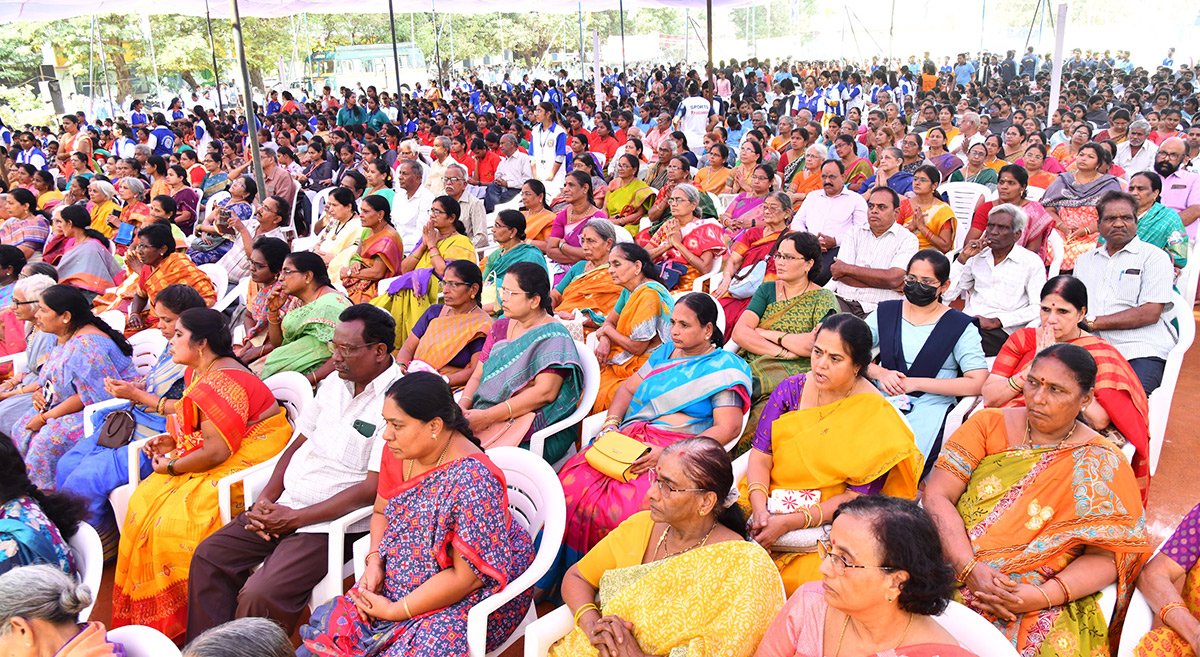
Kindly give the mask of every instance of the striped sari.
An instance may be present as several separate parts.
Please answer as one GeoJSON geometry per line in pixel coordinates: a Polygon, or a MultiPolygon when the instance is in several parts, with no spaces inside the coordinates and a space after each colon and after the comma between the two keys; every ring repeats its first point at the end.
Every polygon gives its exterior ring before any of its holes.
{"type": "MultiPolygon", "coordinates": [[[[618,314],[616,330],[632,340],[641,342],[652,341],[657,337],[661,343],[670,340],[670,316],[675,304],[669,292],[658,282],[646,281],[616,304],[614,309],[618,314]]],[[[601,370],[599,392],[593,409],[593,413],[602,413],[608,408],[621,385],[645,363],[653,350],[653,345],[640,355],[631,354],[614,343],[609,353],[608,362],[601,370]]]]}
{"type": "Polygon", "coordinates": [[[173,252],[152,268],[146,264],[139,275],[135,294],[149,301],[143,313],[145,320],[144,326],[138,329],[129,329],[125,332],[130,335],[146,328],[151,328],[157,325],[158,319],[154,312],[153,301],[162,290],[173,284],[183,284],[196,290],[210,308],[216,300],[216,291],[210,278],[194,264],[185,254],[173,252]]]}
{"type": "Polygon", "coordinates": [[[448,306],[443,306],[442,311],[438,316],[430,320],[424,334],[419,341],[413,357],[414,361],[422,361],[445,376],[462,369],[451,366],[451,362],[471,341],[487,335],[492,325],[492,319],[479,307],[474,305],[470,312],[450,314],[448,306]]]}
{"type": "MultiPolygon", "coordinates": [[[[393,229],[386,226],[378,233],[372,236],[370,229],[363,229],[358,255],[351,258],[351,265],[358,261],[365,266],[370,265],[372,260],[379,259],[385,264],[385,270],[381,278],[389,278],[396,273],[404,256],[401,236],[393,229]]],[[[347,295],[353,303],[366,303],[376,296],[378,280],[367,280],[343,274],[341,278],[347,295]]]]}
{"type": "MultiPolygon", "coordinates": [[[[441,290],[440,280],[435,274],[429,250],[426,250],[412,271],[401,275],[387,290],[380,290],[379,295],[369,301],[372,305],[379,306],[391,313],[396,321],[396,345],[403,345],[416,322],[427,308],[435,302],[441,290]]],[[[468,237],[456,232],[438,242],[437,248],[445,262],[463,259],[477,264],[478,260],[474,245],[468,237]]],[[[420,242],[413,249],[419,248],[420,242]]]]}

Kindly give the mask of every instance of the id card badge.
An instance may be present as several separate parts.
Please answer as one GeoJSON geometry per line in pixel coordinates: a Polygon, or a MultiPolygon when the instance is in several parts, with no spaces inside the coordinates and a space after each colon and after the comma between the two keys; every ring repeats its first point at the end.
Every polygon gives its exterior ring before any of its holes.
{"type": "Polygon", "coordinates": [[[352,424],[353,428],[363,436],[368,438],[373,436],[376,431],[376,426],[360,419],[354,421],[352,424]]]}

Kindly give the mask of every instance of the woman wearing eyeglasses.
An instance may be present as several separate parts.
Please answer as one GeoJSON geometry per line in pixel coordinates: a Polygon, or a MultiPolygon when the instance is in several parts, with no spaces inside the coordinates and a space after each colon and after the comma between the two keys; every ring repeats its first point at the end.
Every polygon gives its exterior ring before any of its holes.
{"type": "Polygon", "coordinates": [[[956,218],[951,207],[936,195],[936,190],[943,179],[938,168],[931,164],[923,164],[917,168],[912,179],[913,196],[903,198],[899,210],[897,221],[909,229],[917,238],[921,249],[933,248],[945,254],[954,247],[954,236],[956,228],[956,218]]]}
{"type": "Polygon", "coordinates": [[[671,216],[655,234],[646,241],[645,248],[660,271],[663,284],[670,290],[690,290],[694,279],[712,272],[717,254],[726,250],[725,233],[720,223],[704,213],[701,200],[708,200],[692,184],[682,183],[674,187],[667,200],[671,208],[671,216]]]}
{"type": "Polygon", "coordinates": [[[453,389],[458,390],[465,386],[478,367],[481,350],[492,324],[492,318],[481,308],[482,274],[476,264],[463,260],[457,260],[448,264],[442,281],[443,302],[435,304],[425,311],[400,349],[396,359],[402,370],[431,369],[445,377],[453,389]]]}
{"type": "MultiPolygon", "coordinates": [[[[6,317],[4,348],[11,353],[17,353],[23,343],[28,370],[23,378],[11,377],[0,383],[0,427],[10,428],[31,405],[33,393],[40,389],[38,375],[47,355],[57,345],[55,336],[38,328],[35,317],[42,291],[54,284],[54,280],[42,274],[19,279],[12,287],[12,304],[4,313],[11,311],[11,319],[6,317]]],[[[4,252],[15,247],[3,246],[0,250],[0,262],[8,255],[4,252]]]]}
{"type": "Polygon", "coordinates": [[[664,449],[656,467],[649,471],[645,505],[649,510],[636,513],[616,527],[565,574],[561,596],[578,621],[572,631],[549,650],[550,657],[571,657],[604,651],[614,655],[619,644],[627,654],[665,655],[678,653],[715,654],[750,657],[784,600],[779,575],[763,548],[745,540],[745,517],[736,503],[736,488],[730,458],[719,443],[707,437],[684,438],[664,449]]]}
{"type": "Polygon", "coordinates": [[[817,657],[830,654],[845,657],[971,657],[975,654],[960,647],[954,637],[933,618],[945,610],[953,596],[953,571],[947,566],[935,526],[927,513],[912,501],[879,495],[857,497],[834,510],[828,538],[817,543],[821,580],[807,583],[791,596],[764,636],[754,657],[817,657]],[[918,550],[906,549],[913,545],[929,546],[918,550]]]}
{"type": "Polygon", "coordinates": [[[740,354],[750,366],[753,381],[751,413],[741,440],[734,452],[737,456],[747,451],[769,396],[783,380],[810,369],[809,355],[815,330],[825,317],[838,312],[838,303],[835,295],[814,282],[821,274],[822,250],[816,236],[803,232],[789,232],[780,238],[772,258],[775,266],[775,280],[765,282],[758,287],[734,327],[732,339],[742,348],[740,354]]]}
{"type": "MultiPolygon", "coordinates": [[[[671,201],[672,192],[680,185],[687,182],[690,178],[690,166],[687,160],[681,156],[677,155],[666,161],[667,179],[658,192],[647,213],[647,217],[651,223],[648,228],[639,232],[635,237],[635,241],[645,247],[654,237],[658,236],[660,230],[671,218],[680,216],[675,214],[671,201]]],[[[718,215],[709,200],[706,216],[714,217],[718,215]]],[[[702,201],[708,201],[707,194],[703,194],[699,197],[702,201]]],[[[681,218],[686,222],[686,218],[681,218]]]]}
{"type": "MultiPolygon", "coordinates": [[[[195,288],[210,306],[216,301],[216,292],[210,278],[182,253],[175,250],[175,240],[170,228],[162,224],[156,223],[141,228],[138,232],[135,253],[142,266],[136,279],[137,283],[128,306],[126,330],[128,336],[143,329],[155,327],[158,321],[151,301],[170,284],[181,283],[195,288]]],[[[112,308],[97,308],[98,313],[112,308]]],[[[100,303],[103,297],[97,297],[96,301],[100,303]]]]}
{"type": "Polygon", "coordinates": [[[304,375],[313,386],[334,370],[327,344],[332,339],[335,326],[342,311],[351,305],[349,299],[335,289],[328,275],[328,271],[320,257],[313,252],[301,251],[288,254],[279,273],[280,287],[272,291],[267,298],[267,336],[272,348],[268,354],[250,365],[264,379],[280,371],[296,371],[304,375]],[[298,300],[299,306],[282,314],[289,297],[298,300]]]}

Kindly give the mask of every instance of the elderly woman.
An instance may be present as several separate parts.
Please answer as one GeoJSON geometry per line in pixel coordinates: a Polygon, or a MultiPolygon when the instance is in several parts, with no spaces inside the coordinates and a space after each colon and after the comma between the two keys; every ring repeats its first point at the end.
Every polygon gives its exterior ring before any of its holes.
{"type": "Polygon", "coordinates": [[[729,179],[732,171],[726,163],[731,152],[727,145],[720,143],[714,143],[707,151],[708,165],[699,169],[695,177],[695,185],[706,193],[721,194],[725,193],[729,183],[729,179]]]}
{"type": "Polygon", "coordinates": [[[789,232],[779,239],[773,256],[776,272],[776,280],[765,282],[758,287],[734,327],[732,338],[741,348],[741,356],[746,359],[752,372],[751,412],[736,453],[747,452],[769,396],[788,377],[808,371],[811,366],[809,358],[816,329],[827,316],[838,312],[838,303],[834,294],[815,283],[821,272],[822,251],[817,236],[802,232],[789,232]]]}
{"type": "Polygon", "coordinates": [[[724,263],[722,280],[713,294],[722,306],[726,317],[726,326],[722,329],[732,336],[738,320],[750,303],[751,298],[762,283],[774,281],[777,275],[776,260],[773,255],[783,234],[787,229],[792,214],[793,204],[792,195],[782,191],[770,193],[761,206],[762,224],[739,232],[731,245],[724,263]]]}
{"type": "Polygon", "coordinates": [[[175,251],[175,242],[170,229],[164,225],[156,223],[139,229],[136,254],[142,266],[137,278],[137,286],[128,308],[126,330],[129,334],[156,326],[157,318],[152,307],[148,307],[150,301],[163,289],[169,285],[180,283],[188,285],[197,290],[209,306],[216,301],[216,293],[211,280],[205,273],[199,270],[185,254],[175,251]]]}
{"type": "MultiPolygon", "coordinates": [[[[634,240],[644,247],[654,238],[658,236],[660,229],[671,219],[676,216],[673,211],[671,200],[672,193],[679,185],[687,183],[690,177],[690,168],[685,158],[677,155],[663,162],[667,168],[667,179],[659,190],[646,216],[651,225],[638,232],[634,240]]],[[[716,210],[707,194],[702,193],[697,195],[701,206],[701,215],[707,217],[717,217],[716,210]]]]}
{"type": "MultiPolygon", "coordinates": [[[[454,402],[450,388],[434,374],[419,372],[400,378],[389,388],[383,404],[383,436],[387,446],[380,466],[378,494],[371,519],[370,547],[363,576],[351,591],[318,608],[300,632],[304,644],[296,653],[305,657],[370,654],[417,657],[430,654],[467,655],[467,615],[472,607],[498,592],[532,563],[534,552],[531,535],[510,516],[503,474],[482,450],[465,417],[454,402]]],[[[532,592],[526,592],[490,615],[487,648],[493,649],[509,637],[529,609],[532,592]]]]}
{"type": "Polygon", "coordinates": [[[563,568],[576,562],[626,519],[647,508],[646,494],[654,482],[652,475],[666,447],[688,437],[705,436],[725,446],[737,439],[749,400],[750,375],[744,361],[721,348],[725,339],[716,323],[716,304],[706,294],[690,293],[681,298],[672,311],[671,335],[620,388],[608,410],[597,441],[569,460],[559,473],[566,497],[568,524],[561,556],[563,568]],[[601,449],[608,431],[615,431],[644,444],[648,451],[623,470],[593,466],[589,451],[601,449]]]}
{"type": "Polygon", "coordinates": [[[1195,537],[1200,528],[1200,504],[1189,511],[1159,551],[1143,568],[1136,585],[1158,618],[1154,628],[1141,637],[1132,654],[1142,657],[1172,657],[1177,655],[1200,654],[1200,609],[1195,595],[1200,588],[1200,568],[1195,567],[1200,558],[1200,550],[1195,537]]]}
{"type": "Polygon", "coordinates": [[[378,295],[377,282],[397,274],[404,256],[402,239],[392,224],[389,202],[385,196],[377,194],[362,198],[359,216],[363,229],[354,255],[347,266],[341,270],[340,277],[347,295],[353,303],[366,303],[378,295]]]}
{"type": "Polygon", "coordinates": [[[80,624],[78,615],[92,604],[93,594],[85,584],[49,565],[32,565],[12,570],[0,576],[0,651],[15,655],[59,655],[63,657],[122,657],[127,654],[122,645],[106,641],[104,625],[96,621],[80,624]]]}
{"type": "MultiPolygon", "coordinates": [[[[1108,650],[1108,630],[1098,604],[1100,590],[1116,581],[1118,601],[1128,599],[1139,562],[1148,551],[1143,510],[1134,473],[1118,448],[1078,419],[1080,411],[1091,405],[1097,373],[1096,362],[1084,348],[1071,344],[1052,344],[1035,356],[1024,384],[1025,408],[987,409],[970,417],[950,438],[924,491],[923,503],[938,524],[941,542],[954,569],[966,603],[996,624],[1020,653],[1032,655],[1090,655],[1108,650]]],[[[1124,612],[1119,608],[1114,618],[1118,623],[1124,612]]]]}
{"type": "MultiPolygon", "coordinates": [[[[1041,203],[1026,198],[1028,186],[1028,173],[1023,167],[1014,164],[1001,167],[996,187],[998,198],[982,203],[976,209],[964,244],[969,244],[980,238],[986,228],[988,216],[992,209],[1004,204],[1011,204],[1021,209],[1027,215],[1025,224],[1017,243],[1033,253],[1042,253],[1046,262],[1046,237],[1054,226],[1054,219],[1046,210],[1041,203]]],[[[960,257],[960,262],[966,261],[960,257]]]]}
{"type": "Polygon", "coordinates": [[[182,657],[293,657],[296,653],[289,637],[276,621],[267,618],[243,617],[225,623],[205,631],[187,644],[182,651],[182,657]]]}
{"type": "Polygon", "coordinates": [[[120,212],[118,230],[114,240],[118,245],[118,250],[121,255],[131,246],[136,236],[136,230],[142,226],[150,223],[152,219],[150,206],[144,202],[146,186],[140,179],[133,177],[123,177],[117,185],[117,195],[121,200],[123,205],[120,212]],[[130,224],[132,228],[121,228],[126,224],[130,224]]]}
{"type": "Polygon", "coordinates": [[[1054,220],[1054,229],[1059,231],[1064,241],[1064,253],[1060,269],[1065,272],[1073,271],[1076,258],[1096,247],[1099,238],[1097,205],[1106,192],[1121,190],[1121,183],[1115,176],[1099,172],[1100,166],[1113,160],[1108,150],[1095,142],[1089,142],[1081,146],[1075,157],[1076,171],[1061,174],[1045,192],[1040,202],[1054,220]]]}
{"type": "Polygon", "coordinates": [[[243,223],[251,221],[254,214],[254,203],[257,196],[257,184],[251,176],[237,176],[228,187],[229,196],[216,203],[213,212],[195,226],[196,237],[192,239],[187,255],[196,265],[217,262],[233,248],[237,232],[233,227],[234,218],[243,223]]]}
{"type": "Polygon", "coordinates": [[[668,289],[689,290],[695,279],[712,271],[717,254],[725,250],[725,233],[720,223],[713,219],[704,217],[702,213],[700,192],[691,184],[683,183],[674,187],[668,200],[671,207],[672,217],[646,242],[645,247],[651,258],[660,269],[663,283],[668,289]]]}
{"type": "MultiPolygon", "coordinates": [[[[479,357],[479,364],[464,389],[460,402],[470,426],[485,446],[528,444],[533,433],[566,417],[578,407],[582,391],[582,367],[577,349],[566,329],[551,315],[550,285],[545,268],[534,263],[520,262],[509,267],[500,289],[503,317],[492,324],[479,357]]],[[[551,464],[560,459],[575,439],[575,430],[570,429],[546,438],[542,456],[551,464]]]]}
{"type": "Polygon", "coordinates": [[[746,520],[736,502],[736,489],[730,458],[719,443],[707,437],[691,437],[673,443],[662,451],[646,494],[648,510],[636,513],[621,523],[566,572],[561,595],[578,620],[575,629],[550,649],[551,657],[596,655],[601,648],[612,655],[619,644],[634,647],[643,654],[663,655],[690,652],[750,657],[784,600],[779,576],[764,549],[745,539],[746,520]]]}
{"type": "Polygon", "coordinates": [[[397,361],[405,372],[418,370],[435,371],[444,376],[454,389],[462,389],[477,369],[481,350],[492,325],[492,319],[480,306],[483,276],[476,264],[463,260],[457,260],[448,264],[443,280],[444,298],[442,303],[433,304],[418,320],[397,355],[397,361]]]}
{"type": "Polygon", "coordinates": [[[804,201],[810,193],[821,189],[820,172],[821,165],[826,159],[826,148],[819,144],[812,144],[804,153],[803,158],[796,163],[796,170],[789,176],[785,175],[786,190],[791,197],[794,206],[798,208],[804,201]]]}
{"type": "Polygon", "coordinates": [[[0,426],[8,430],[31,406],[34,393],[40,390],[39,373],[50,351],[58,345],[56,336],[37,328],[36,313],[40,305],[40,295],[45,290],[56,283],[46,275],[38,274],[17,280],[12,293],[12,307],[13,319],[19,333],[5,335],[6,345],[14,345],[13,352],[18,351],[16,346],[19,341],[23,345],[28,370],[22,378],[11,377],[0,383],[0,426]]]}
{"type": "Polygon", "coordinates": [[[755,431],[746,480],[740,485],[742,507],[750,511],[750,536],[770,552],[780,570],[789,596],[804,583],[820,580],[823,559],[811,551],[813,543],[796,544],[789,536],[777,549],[774,545],[794,530],[825,526],[841,504],[861,495],[881,494],[915,499],[923,459],[913,440],[913,433],[899,413],[867,379],[867,369],[871,361],[871,332],[866,323],[850,314],[837,314],[824,319],[813,341],[810,372],[789,377],[772,393],[755,431]]]}
{"type": "Polygon", "coordinates": [[[216,481],[269,459],[285,448],[293,429],[270,389],[233,355],[230,334],[223,315],[208,308],[190,308],[179,315],[169,350],[175,363],[188,367],[183,397],[174,403],[174,417],[166,433],[152,438],[143,448],[154,472],[133,491],[121,533],[113,594],[113,625],[133,624],[151,626],[175,640],[184,633],[187,613],[186,589],[192,554],[199,543],[221,526],[216,481]]]}
{"type": "Polygon", "coordinates": [[[88,187],[89,199],[92,205],[90,209],[90,222],[93,229],[110,239],[116,234],[119,222],[120,206],[115,202],[116,190],[111,183],[100,180],[93,180],[88,187]]]}
{"type": "Polygon", "coordinates": [[[953,594],[953,571],[946,565],[936,528],[929,515],[914,502],[887,496],[861,496],[842,504],[834,513],[828,539],[817,543],[818,556],[822,557],[821,581],[804,584],[787,602],[759,645],[755,657],[819,657],[832,654],[847,657],[971,657],[975,654],[961,648],[951,634],[932,617],[944,612],[953,594]],[[884,651],[873,637],[887,638],[884,651]],[[929,547],[921,550],[905,549],[913,544],[929,547]]]}
{"type": "Polygon", "coordinates": [[[617,226],[628,226],[631,235],[638,233],[638,223],[651,207],[656,197],[656,190],[637,178],[640,163],[635,155],[626,152],[618,158],[615,169],[616,175],[613,181],[609,184],[605,207],[608,215],[617,226]]]}
{"type": "Polygon", "coordinates": [[[61,492],[46,492],[31,482],[21,454],[8,436],[0,434],[0,545],[5,546],[0,552],[0,574],[22,566],[43,563],[52,565],[67,575],[76,575],[78,565],[65,539],[74,535],[85,514],[79,500],[61,492]]]}
{"type": "Polygon", "coordinates": [[[976,142],[968,147],[966,164],[959,172],[963,177],[963,181],[981,184],[994,191],[997,185],[997,171],[986,164],[989,152],[987,146],[982,142],[976,142]]]}
{"type": "Polygon", "coordinates": [[[498,293],[505,274],[510,266],[519,262],[531,262],[546,267],[545,256],[538,248],[526,242],[525,218],[518,210],[503,210],[497,214],[492,228],[493,240],[500,246],[489,254],[482,272],[483,280],[483,309],[492,316],[500,314],[500,301],[498,293]]]}
{"type": "Polygon", "coordinates": [[[54,232],[65,240],[64,252],[57,264],[58,282],[75,286],[83,291],[90,301],[103,292],[123,280],[125,270],[113,257],[108,239],[91,227],[90,217],[84,207],[71,205],[55,209],[52,225],[54,232]]]}
{"type": "Polygon", "coordinates": [[[572,266],[551,292],[556,317],[567,322],[575,320],[577,312],[584,328],[588,332],[599,327],[616,306],[619,300],[627,296],[627,291],[614,281],[610,273],[610,253],[617,241],[616,229],[608,219],[591,219],[585,226],[580,236],[580,244],[585,258],[572,266]]]}
{"type": "Polygon", "coordinates": [[[340,313],[352,303],[333,287],[323,262],[315,253],[302,251],[287,255],[279,275],[280,286],[272,289],[266,299],[267,319],[267,338],[272,348],[250,366],[265,379],[280,371],[295,371],[305,375],[307,381],[315,385],[332,371],[334,366],[328,346],[340,313]],[[297,306],[283,313],[290,299],[296,299],[297,306]]]}
{"type": "Polygon", "coordinates": [[[763,211],[762,206],[767,195],[773,190],[775,171],[768,163],[756,166],[749,179],[749,191],[738,193],[722,214],[719,219],[724,228],[730,231],[734,231],[757,227],[763,221],[763,211]]]}

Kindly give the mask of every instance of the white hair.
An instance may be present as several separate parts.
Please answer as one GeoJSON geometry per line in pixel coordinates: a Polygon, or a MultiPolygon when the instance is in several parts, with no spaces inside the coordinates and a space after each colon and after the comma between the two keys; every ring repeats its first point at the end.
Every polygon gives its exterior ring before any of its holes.
{"type": "Polygon", "coordinates": [[[295,653],[288,636],[276,622],[265,618],[247,617],[231,621],[207,630],[185,647],[182,653],[183,657],[292,657],[295,653]]]}
{"type": "Polygon", "coordinates": [[[1019,207],[1013,204],[1006,203],[994,207],[989,211],[988,216],[989,220],[997,214],[1008,214],[1012,219],[1013,232],[1018,235],[1023,233],[1028,223],[1028,215],[1019,207]]]}
{"type": "Polygon", "coordinates": [[[74,626],[81,611],[91,604],[92,594],[87,586],[74,580],[59,569],[48,565],[32,565],[13,569],[0,576],[0,637],[6,636],[12,629],[11,619],[20,618],[30,621],[40,620],[59,627],[74,626]]]}

